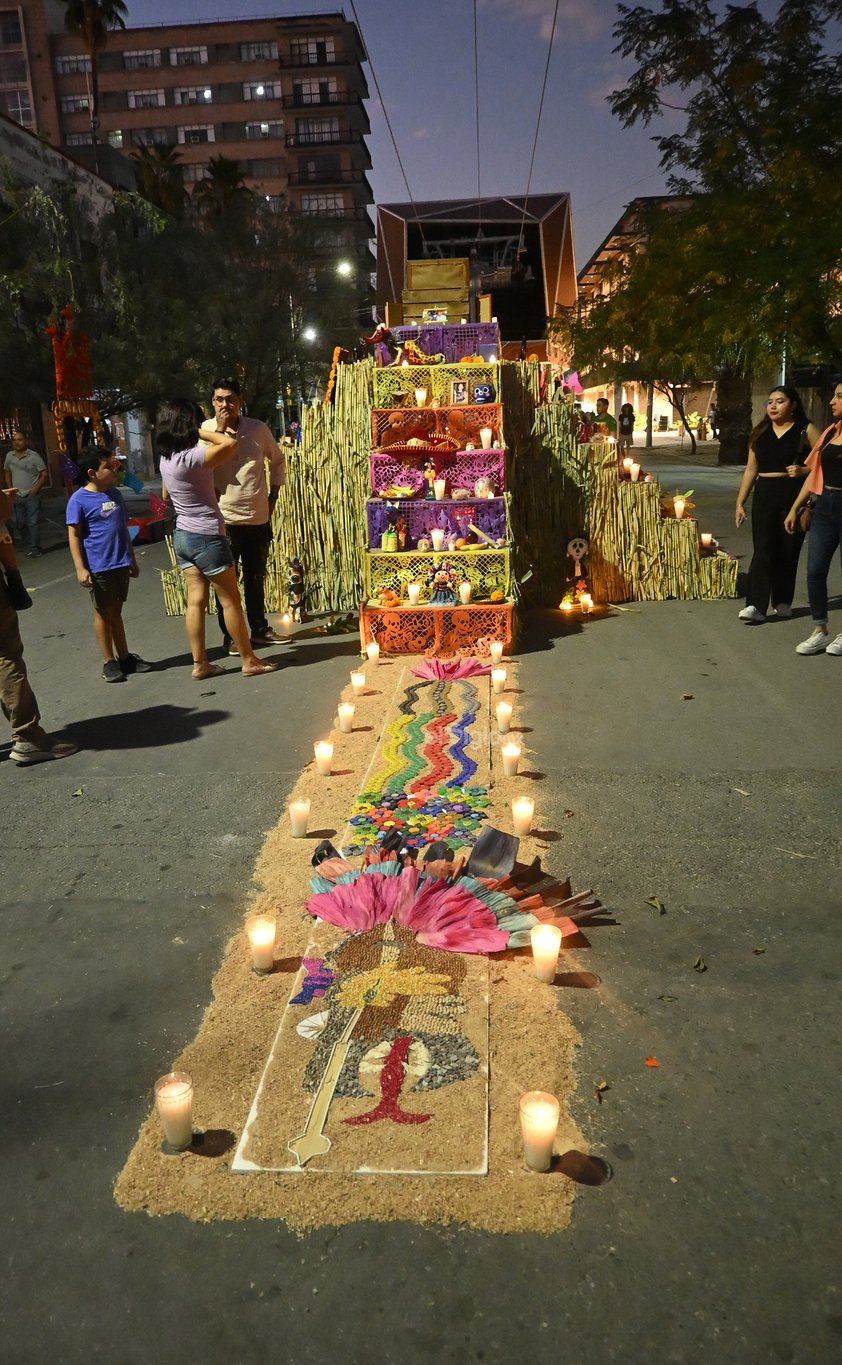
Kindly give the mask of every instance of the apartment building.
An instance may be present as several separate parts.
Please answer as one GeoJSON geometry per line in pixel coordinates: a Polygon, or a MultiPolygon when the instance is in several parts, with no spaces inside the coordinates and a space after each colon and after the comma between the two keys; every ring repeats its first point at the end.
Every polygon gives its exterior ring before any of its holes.
{"type": "MultiPolygon", "coordinates": [[[[99,140],[127,154],[143,146],[161,144],[178,148],[188,190],[207,174],[208,160],[219,155],[238,161],[246,184],[274,204],[325,220],[324,244],[352,253],[365,262],[373,229],[368,210],[374,199],[367,175],[372,163],[366,141],[371,128],[365,106],[369,92],[362,66],[365,54],[358,28],[340,12],[115,29],[99,59],[99,140]]],[[[23,125],[82,157],[92,142],[90,115],[90,62],[79,39],[64,32],[64,7],[55,0],[21,0],[21,5],[0,10],[0,108],[23,125]]]]}

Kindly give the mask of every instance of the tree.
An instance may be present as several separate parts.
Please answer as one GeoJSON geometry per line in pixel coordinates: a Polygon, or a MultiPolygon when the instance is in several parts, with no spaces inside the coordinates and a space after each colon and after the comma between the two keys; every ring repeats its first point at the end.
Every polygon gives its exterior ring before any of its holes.
{"type": "Polygon", "coordinates": [[[192,201],[199,214],[208,219],[228,219],[237,214],[245,214],[250,208],[255,198],[253,191],[246,187],[242,170],[238,162],[220,155],[209,159],[207,166],[207,175],[197,183],[193,192],[192,201]]]}
{"type": "Polygon", "coordinates": [[[184,185],[183,170],[178,149],[173,146],[155,143],[150,146],[144,146],[131,154],[136,166],[138,192],[152,204],[163,212],[178,217],[183,213],[187,197],[184,185]]]}
{"type": "Polygon", "coordinates": [[[780,0],[776,14],[766,18],[755,4],[716,6],[707,0],[661,0],[659,10],[619,4],[615,51],[638,65],[608,102],[624,127],[650,124],[664,114],[681,116],[682,130],[654,137],[673,194],[690,197],[680,216],[660,214],[646,225],[646,250],[622,264],[615,288],[626,295],[597,314],[600,331],[617,347],[628,346],[654,364],[678,350],[716,378],[723,431],[720,460],[742,461],[749,419],[745,397],[752,370],[788,355],[842,361],[842,86],[842,66],[830,43],[834,21],[842,18],[842,0],[780,0]],[[646,305],[640,287],[645,280],[653,291],[646,305]],[[629,305],[634,299],[643,310],[636,320],[629,305]]]}
{"type": "Polygon", "coordinates": [[[91,63],[90,97],[90,117],[93,140],[95,147],[98,140],[99,87],[98,58],[107,45],[109,31],[126,27],[127,7],[123,0],[65,0],[65,26],[68,33],[78,36],[82,41],[91,63]]]}

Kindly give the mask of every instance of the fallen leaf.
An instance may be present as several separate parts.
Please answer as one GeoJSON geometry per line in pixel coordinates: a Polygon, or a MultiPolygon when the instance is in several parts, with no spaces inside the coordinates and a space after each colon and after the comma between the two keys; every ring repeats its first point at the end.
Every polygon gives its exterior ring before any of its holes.
{"type": "Polygon", "coordinates": [[[604,1080],[599,1080],[595,1086],[594,1093],[598,1103],[602,1104],[602,1094],[606,1091],[610,1089],[609,1083],[604,1080]]]}
{"type": "Polygon", "coordinates": [[[202,697],[208,697],[216,695],[215,691],[207,691],[199,694],[201,698],[202,697]]]}
{"type": "Polygon", "coordinates": [[[785,853],[792,857],[806,859],[816,859],[818,855],[807,854],[778,846],[772,846],[777,850],[785,853]]]}
{"type": "Polygon", "coordinates": [[[172,939],[173,944],[180,945],[184,945],[185,941],[182,937],[177,936],[172,939]]]}
{"type": "Polygon", "coordinates": [[[682,700],[686,701],[694,699],[694,694],[684,693],[680,695],[682,700]]]}
{"type": "Polygon", "coordinates": [[[666,994],[661,994],[656,998],[660,1001],[671,1003],[676,1002],[678,998],[672,995],[666,994]]]}
{"type": "Polygon", "coordinates": [[[703,957],[698,956],[692,965],[697,972],[701,973],[705,972],[707,968],[703,957]]]}
{"type": "Polygon", "coordinates": [[[660,1067],[660,1062],[654,1056],[650,1056],[645,1059],[645,1067],[656,1068],[660,1067]]]}
{"type": "Polygon", "coordinates": [[[645,898],[645,903],[655,909],[659,915],[666,915],[666,909],[664,905],[656,895],[651,897],[645,898]]]}
{"type": "Polygon", "coordinates": [[[750,794],[749,792],[743,789],[737,788],[731,788],[731,791],[744,796],[749,796],[750,794]]]}
{"type": "Polygon", "coordinates": [[[80,787],[72,792],[72,797],[78,797],[83,796],[84,792],[84,788],[80,787]]]}
{"type": "Polygon", "coordinates": [[[755,955],[761,955],[765,953],[765,948],[758,946],[754,946],[752,949],[752,953],[755,955]]]}

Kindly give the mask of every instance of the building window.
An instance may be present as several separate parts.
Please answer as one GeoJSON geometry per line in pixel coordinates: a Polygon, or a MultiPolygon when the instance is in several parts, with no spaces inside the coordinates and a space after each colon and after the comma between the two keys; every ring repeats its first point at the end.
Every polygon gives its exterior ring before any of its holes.
{"type": "Polygon", "coordinates": [[[0,54],[0,85],[25,85],[28,80],[28,72],[26,60],[22,53],[19,55],[9,52],[0,54]]]}
{"type": "Polygon", "coordinates": [[[305,213],[320,214],[327,216],[342,216],[345,209],[344,195],[340,193],[308,193],[301,196],[301,211],[305,213]]]}
{"type": "Polygon", "coordinates": [[[207,177],[207,165],[204,163],[188,163],[183,166],[183,178],[186,183],[194,183],[207,177]]]}
{"type": "Polygon", "coordinates": [[[212,102],[213,93],[210,86],[190,87],[174,88],[174,104],[179,105],[192,105],[212,102]]]}
{"type": "Polygon", "coordinates": [[[55,61],[55,70],[58,75],[87,74],[91,72],[91,62],[89,56],[82,55],[78,56],[65,56],[57,57],[55,61]]]}
{"type": "Polygon", "coordinates": [[[332,37],[318,38],[308,38],[292,39],[290,47],[291,62],[301,65],[324,65],[333,63],[335,59],[335,41],[332,37]]]}
{"type": "Polygon", "coordinates": [[[280,97],[280,83],[271,81],[243,84],[243,99],[249,101],[268,99],[275,99],[280,97]]]}
{"type": "Polygon", "coordinates": [[[164,128],[149,128],[145,129],[132,129],[131,136],[133,144],[143,146],[166,145],[168,140],[167,136],[168,130],[164,128]]]}
{"type": "Polygon", "coordinates": [[[92,133],[68,133],[64,140],[64,145],[71,147],[92,145],[93,141],[92,133]]]}
{"type": "Polygon", "coordinates": [[[264,41],[258,42],[241,44],[240,49],[241,61],[278,59],[278,46],[277,42],[264,41]]]}
{"type": "Polygon", "coordinates": [[[299,119],[296,123],[296,141],[301,144],[332,142],[340,142],[339,118],[333,117],[332,118],[310,119],[299,119]]]}
{"type": "Polygon", "coordinates": [[[127,95],[129,109],[138,109],[164,107],[165,103],[165,93],[163,89],[129,91],[127,95]]]}
{"type": "Polygon", "coordinates": [[[215,142],[215,130],[213,125],[189,125],[177,128],[177,139],[179,144],[189,144],[215,142]]]}
{"type": "Polygon", "coordinates": [[[0,110],[6,113],[9,118],[26,128],[34,128],[34,123],[30,99],[28,90],[13,90],[0,93],[0,110]]]}
{"type": "Polygon", "coordinates": [[[247,122],[245,126],[246,135],[246,139],[275,138],[282,136],[283,130],[283,123],[280,121],[265,121],[261,122],[247,122]]]}
{"type": "Polygon", "coordinates": [[[84,95],[76,95],[60,97],[60,108],[62,113],[69,114],[86,111],[90,109],[90,97],[86,94],[84,95]]]}
{"type": "Polygon", "coordinates": [[[249,163],[249,176],[256,179],[267,178],[277,178],[285,174],[286,168],[286,163],[283,159],[268,158],[255,160],[249,163]]]}
{"type": "Polygon", "coordinates": [[[335,77],[327,77],[323,79],[309,78],[294,81],[292,88],[294,103],[303,104],[317,105],[337,102],[337,83],[335,77]]]}
{"type": "Polygon", "coordinates": [[[135,70],[159,68],[161,64],[161,52],[159,48],[149,50],[140,50],[123,53],[124,70],[135,70]]]}
{"type": "Polygon", "coordinates": [[[114,129],[109,131],[107,135],[108,144],[112,147],[121,150],[124,144],[122,130],[118,129],[114,129]]]}
{"type": "Polygon", "coordinates": [[[15,10],[2,10],[0,14],[0,48],[23,48],[23,38],[20,20],[19,12],[15,10]]]}
{"type": "Polygon", "coordinates": [[[177,67],[204,64],[208,62],[208,51],[206,46],[194,46],[192,47],[183,47],[171,48],[169,52],[170,64],[177,67]]]}

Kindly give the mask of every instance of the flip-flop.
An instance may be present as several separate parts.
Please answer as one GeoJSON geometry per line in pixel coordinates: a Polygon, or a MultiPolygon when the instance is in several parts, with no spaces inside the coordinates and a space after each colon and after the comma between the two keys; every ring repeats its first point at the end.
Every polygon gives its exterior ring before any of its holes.
{"type": "Polygon", "coordinates": [[[192,677],[194,681],[204,681],[210,678],[222,675],[227,671],[217,665],[209,664],[207,667],[207,671],[200,674],[193,673],[192,677]]]}
{"type": "Polygon", "coordinates": [[[277,663],[268,662],[263,664],[257,669],[251,669],[247,671],[243,667],[242,672],[242,676],[247,677],[259,676],[264,674],[273,672],[278,670],[279,666],[277,663]]]}

